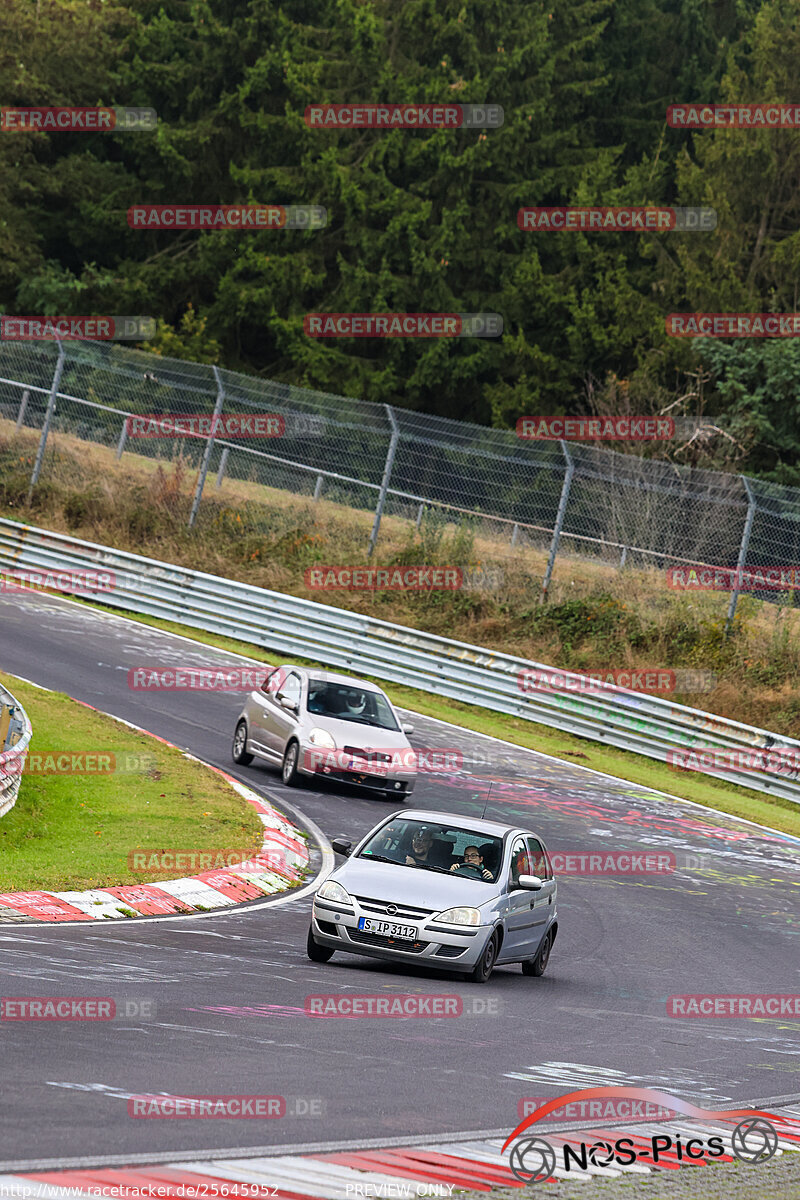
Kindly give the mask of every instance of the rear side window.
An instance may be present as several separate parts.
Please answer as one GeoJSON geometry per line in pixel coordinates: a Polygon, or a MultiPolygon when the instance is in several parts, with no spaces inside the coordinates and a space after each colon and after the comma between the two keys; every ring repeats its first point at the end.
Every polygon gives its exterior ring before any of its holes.
{"type": "Polygon", "coordinates": [[[543,846],[539,840],[532,837],[526,839],[533,874],[544,880],[548,880],[553,878],[552,869],[546,852],[543,846]]]}
{"type": "Polygon", "coordinates": [[[520,874],[530,874],[531,872],[527,849],[523,838],[519,837],[514,840],[512,848],[509,877],[509,887],[513,889],[519,886],[518,882],[520,874]]]}
{"type": "Polygon", "coordinates": [[[292,672],[287,678],[280,688],[278,694],[289,698],[296,707],[299,707],[301,692],[301,682],[299,677],[292,672]]]}
{"type": "Polygon", "coordinates": [[[268,674],[260,689],[263,694],[270,696],[274,696],[279,687],[283,677],[282,668],[278,667],[268,674]]]}

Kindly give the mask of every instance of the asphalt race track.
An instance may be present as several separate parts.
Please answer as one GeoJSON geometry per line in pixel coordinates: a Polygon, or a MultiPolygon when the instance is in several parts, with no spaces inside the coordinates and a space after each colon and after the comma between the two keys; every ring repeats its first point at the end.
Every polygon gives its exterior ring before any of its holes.
{"type": "MultiPolygon", "coordinates": [[[[545,977],[525,978],[518,967],[498,968],[487,986],[337,955],[328,966],[312,965],[304,955],[311,893],[227,915],[62,926],[0,927],[0,995],[91,995],[154,1000],[156,1019],[107,1022],[3,1022],[0,1031],[3,1074],[1,1167],[86,1157],[325,1143],[516,1126],[518,1099],[614,1082],[659,1088],[702,1104],[794,1095],[798,1089],[798,1022],[787,1019],[677,1019],[666,1016],[666,998],[679,993],[795,993],[800,952],[800,842],[424,718],[415,718],[414,746],[462,750],[463,768],[420,776],[413,803],[459,813],[519,821],[540,832],[551,851],[652,850],[674,852],[678,866],[667,876],[560,876],[560,932],[545,977]],[[304,1015],[305,996],[324,993],[448,994],[490,1002],[493,1014],[434,1019],[319,1019],[304,1015]],[[282,1095],[296,1114],[273,1120],[144,1120],[128,1117],[127,1097],[141,1093],[282,1095]]],[[[384,802],[332,791],[285,789],[271,767],[233,768],[229,747],[241,697],[226,693],[135,692],[126,685],[129,667],[230,663],[233,656],[50,596],[11,594],[0,597],[0,668],[135,722],[236,775],[295,816],[307,817],[327,836],[359,836],[391,808],[384,802]]]]}

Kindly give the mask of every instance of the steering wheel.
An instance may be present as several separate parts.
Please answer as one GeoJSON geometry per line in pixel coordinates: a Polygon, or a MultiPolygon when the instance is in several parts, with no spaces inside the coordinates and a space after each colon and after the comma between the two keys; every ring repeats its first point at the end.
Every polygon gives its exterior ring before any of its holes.
{"type": "Polygon", "coordinates": [[[469,870],[477,872],[479,877],[483,879],[483,872],[486,868],[477,864],[469,863],[459,863],[457,865],[458,871],[469,870]]]}

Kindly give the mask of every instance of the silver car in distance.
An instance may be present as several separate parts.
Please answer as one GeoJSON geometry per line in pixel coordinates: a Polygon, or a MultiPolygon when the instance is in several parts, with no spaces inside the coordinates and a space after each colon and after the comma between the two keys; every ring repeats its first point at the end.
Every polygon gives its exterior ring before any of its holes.
{"type": "Polygon", "coordinates": [[[495,966],[521,962],[523,975],[542,976],[558,931],[557,886],[545,846],[537,835],[523,828],[439,812],[408,809],[385,819],[352,850],[349,842],[336,838],[331,846],[348,860],[332,872],[315,894],[307,944],[308,957],[315,962],[327,962],[336,951],[460,972],[480,983],[486,982],[495,966]]]}
{"type": "Polygon", "coordinates": [[[418,761],[406,735],[414,731],[411,724],[403,724],[385,693],[374,684],[343,675],[286,665],[271,670],[260,689],[251,692],[237,721],[232,746],[233,761],[248,766],[255,754],[281,767],[283,783],[294,787],[302,776],[351,785],[396,799],[404,799],[415,789],[418,761]]]}

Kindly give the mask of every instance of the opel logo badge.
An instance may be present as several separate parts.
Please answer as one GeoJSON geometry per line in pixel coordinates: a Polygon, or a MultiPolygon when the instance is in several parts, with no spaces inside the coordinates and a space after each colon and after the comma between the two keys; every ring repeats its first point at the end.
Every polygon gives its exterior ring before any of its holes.
{"type": "Polygon", "coordinates": [[[394,915],[398,912],[396,904],[388,904],[386,910],[388,915],[394,915]]]}

